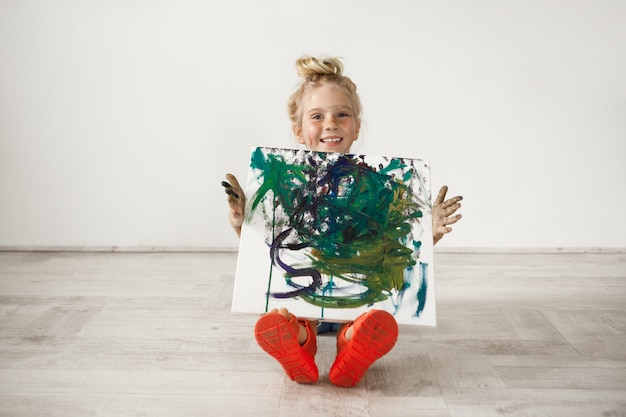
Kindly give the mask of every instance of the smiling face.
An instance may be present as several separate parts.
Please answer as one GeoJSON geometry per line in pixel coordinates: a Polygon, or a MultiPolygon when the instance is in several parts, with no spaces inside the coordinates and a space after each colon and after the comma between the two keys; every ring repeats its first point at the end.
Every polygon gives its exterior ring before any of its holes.
{"type": "Polygon", "coordinates": [[[294,125],[293,131],[299,143],[304,144],[308,149],[313,151],[349,153],[352,143],[358,139],[360,127],[360,120],[355,116],[349,96],[340,88],[332,84],[325,83],[308,91],[302,102],[302,120],[301,125],[294,125]]]}

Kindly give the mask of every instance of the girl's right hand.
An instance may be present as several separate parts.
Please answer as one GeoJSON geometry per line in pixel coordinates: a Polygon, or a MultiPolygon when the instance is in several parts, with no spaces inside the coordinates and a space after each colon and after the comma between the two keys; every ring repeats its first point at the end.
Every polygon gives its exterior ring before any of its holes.
{"type": "Polygon", "coordinates": [[[239,237],[240,235],[245,213],[245,208],[246,198],[243,190],[235,176],[229,173],[225,175],[227,181],[223,181],[222,184],[224,186],[229,206],[229,215],[228,213],[229,223],[239,237]]]}

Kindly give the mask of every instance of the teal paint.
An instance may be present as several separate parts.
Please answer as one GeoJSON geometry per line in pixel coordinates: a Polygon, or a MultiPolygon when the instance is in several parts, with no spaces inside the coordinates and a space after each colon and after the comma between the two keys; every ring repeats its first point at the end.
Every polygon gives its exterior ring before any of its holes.
{"type": "MultiPolygon", "coordinates": [[[[283,298],[298,298],[321,308],[353,308],[389,299],[397,303],[401,302],[403,294],[410,286],[408,282],[414,271],[422,242],[412,234],[413,225],[422,218],[424,203],[414,194],[412,186],[423,184],[411,160],[393,158],[375,167],[368,165],[361,156],[283,150],[273,153],[259,148],[252,154],[251,167],[259,184],[257,192],[252,196],[248,212],[248,220],[256,212],[261,212],[271,233],[268,237],[273,274],[275,265],[283,270],[285,282],[292,291],[271,294],[269,282],[267,305],[270,297],[283,298]],[[296,262],[285,262],[287,252],[301,254],[296,262]]],[[[422,275],[418,299],[418,314],[423,309],[426,293],[426,282],[422,275]]],[[[420,266],[420,274],[427,270],[420,266]]]]}

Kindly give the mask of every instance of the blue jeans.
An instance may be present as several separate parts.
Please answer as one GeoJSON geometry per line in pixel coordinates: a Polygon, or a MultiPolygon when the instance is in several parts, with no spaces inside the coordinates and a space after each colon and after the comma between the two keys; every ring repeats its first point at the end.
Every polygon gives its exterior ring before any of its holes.
{"type": "Polygon", "coordinates": [[[318,323],[317,328],[317,333],[320,334],[331,332],[338,332],[339,328],[341,325],[341,323],[326,322],[322,321],[318,323]]]}

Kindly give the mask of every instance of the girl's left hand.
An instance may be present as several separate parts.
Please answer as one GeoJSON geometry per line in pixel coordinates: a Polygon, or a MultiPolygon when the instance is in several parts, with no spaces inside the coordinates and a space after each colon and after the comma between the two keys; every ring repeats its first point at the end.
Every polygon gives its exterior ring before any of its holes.
{"type": "Polygon", "coordinates": [[[452,228],[448,226],[454,224],[462,218],[461,214],[453,215],[461,206],[460,202],[463,198],[462,196],[458,196],[445,200],[445,197],[448,190],[448,187],[444,185],[440,189],[437,197],[434,202],[432,212],[433,245],[435,244],[446,234],[452,231],[452,228]]]}

